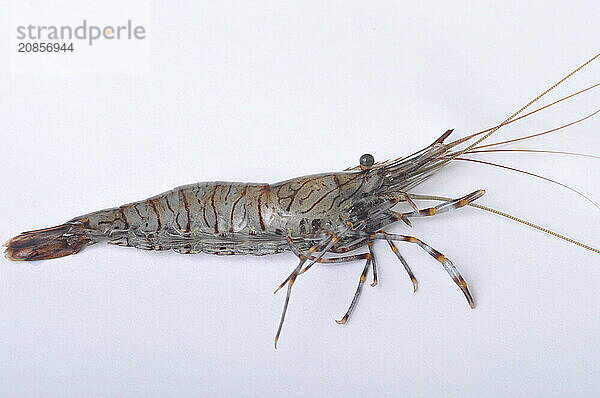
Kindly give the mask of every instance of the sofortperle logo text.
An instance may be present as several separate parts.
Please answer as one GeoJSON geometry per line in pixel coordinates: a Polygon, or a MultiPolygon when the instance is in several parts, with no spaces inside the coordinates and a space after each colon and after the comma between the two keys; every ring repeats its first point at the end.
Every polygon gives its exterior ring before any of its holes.
{"type": "Polygon", "coordinates": [[[120,25],[108,25],[100,26],[88,24],[85,18],[81,25],[73,26],[56,26],[52,25],[44,26],[37,25],[17,26],[17,40],[24,40],[53,41],[78,40],[86,40],[90,46],[97,40],[141,40],[145,39],[146,33],[144,26],[138,25],[134,26],[129,19],[126,24],[120,25]]]}

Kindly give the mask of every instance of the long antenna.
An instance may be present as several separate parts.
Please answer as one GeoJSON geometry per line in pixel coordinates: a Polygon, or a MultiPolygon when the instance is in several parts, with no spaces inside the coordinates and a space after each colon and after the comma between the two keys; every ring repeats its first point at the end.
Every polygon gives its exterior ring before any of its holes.
{"type": "Polygon", "coordinates": [[[536,97],[509,117],[499,125],[467,147],[463,152],[465,152],[473,148],[493,134],[501,127],[505,124],[509,122],[534,103],[568,79],[599,57],[600,57],[600,52],[561,79],[536,97]]]}
{"type": "Polygon", "coordinates": [[[458,157],[452,160],[459,160],[477,163],[496,167],[501,168],[531,176],[541,179],[546,181],[563,187],[575,193],[580,196],[587,201],[600,210],[600,206],[594,201],[590,198],[578,190],[556,180],[546,177],[542,175],[521,169],[519,169],[502,164],[475,159],[458,157]]]}
{"type": "MultiPolygon", "coordinates": [[[[541,231],[545,233],[556,237],[583,248],[600,254],[600,250],[573,239],[531,222],[509,214],[498,210],[475,203],[469,203],[466,205],[473,207],[493,213],[520,223],[541,231]]],[[[452,200],[451,198],[431,195],[408,194],[412,199],[421,200],[426,200],[447,201],[452,200]]]]}
{"type": "Polygon", "coordinates": [[[459,156],[478,145],[485,140],[503,126],[508,123],[516,117],[522,112],[558,86],[595,60],[600,57],[600,53],[598,53],[554,84],[530,101],[525,105],[515,112],[500,124],[493,128],[483,136],[462,150],[456,152],[450,157],[448,157],[433,165],[423,170],[423,172],[436,168],[437,169],[442,165],[449,162],[454,158],[459,156]]]}
{"type": "Polygon", "coordinates": [[[501,145],[505,144],[524,140],[555,132],[583,121],[594,116],[600,112],[600,108],[594,112],[586,116],[574,121],[552,129],[543,132],[508,140],[497,142],[479,146],[474,147],[471,149],[478,149],[501,145]]]}

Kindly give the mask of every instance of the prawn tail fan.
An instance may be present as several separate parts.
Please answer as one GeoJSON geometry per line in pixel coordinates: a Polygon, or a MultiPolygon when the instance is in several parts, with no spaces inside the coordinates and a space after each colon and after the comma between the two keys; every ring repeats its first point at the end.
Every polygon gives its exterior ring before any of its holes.
{"type": "Polygon", "coordinates": [[[5,254],[8,259],[16,261],[31,261],[57,258],[66,256],[77,253],[87,246],[91,244],[95,243],[90,234],[81,224],[73,224],[67,223],[58,226],[26,232],[12,238],[5,243],[5,254]]]}

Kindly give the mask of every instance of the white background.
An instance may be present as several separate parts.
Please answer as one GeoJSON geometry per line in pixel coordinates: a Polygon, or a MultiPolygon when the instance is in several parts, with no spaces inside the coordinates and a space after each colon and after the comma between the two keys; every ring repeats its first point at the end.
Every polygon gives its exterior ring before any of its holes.
{"type": "MultiPolygon", "coordinates": [[[[22,231],[59,224],[79,214],[148,197],[178,185],[206,180],[276,181],[310,173],[339,170],[354,164],[367,151],[380,160],[406,154],[427,145],[450,127],[458,137],[496,124],[598,51],[598,2],[395,2],[156,2],[123,5],[114,1],[1,2],[0,114],[1,126],[0,166],[2,170],[0,238],[4,240],[22,231]],[[74,54],[17,54],[16,26],[30,24],[76,24],[84,18],[99,25],[133,21],[146,26],[147,39],[137,42],[76,43],[74,54]]],[[[412,231],[398,224],[393,230],[418,236],[450,257],[469,282],[479,307],[471,311],[457,288],[435,261],[417,247],[400,246],[421,283],[415,296],[402,267],[384,244],[376,244],[381,280],[377,288],[366,287],[352,320],[343,327],[332,322],[348,308],[363,263],[316,267],[297,281],[278,351],[273,349],[273,338],[284,296],[271,293],[296,264],[292,254],[263,257],[188,256],[96,245],[75,256],[37,263],[0,261],[0,393],[4,396],[430,396],[591,396],[600,389],[600,271],[598,255],[510,221],[475,209],[465,209],[415,222],[412,231]]],[[[600,211],[567,189],[530,177],[477,164],[455,163],[413,191],[457,197],[479,188],[488,189],[480,202],[528,219],[598,247],[600,211]]],[[[560,155],[502,153],[479,156],[560,180],[600,201],[598,160],[560,155]]],[[[556,127],[595,111],[600,103],[599,88],[501,130],[490,141],[512,138],[556,127]]],[[[510,147],[600,153],[598,117],[560,132],[510,147]]],[[[538,103],[543,104],[598,82],[600,64],[598,60],[538,103]]]]}

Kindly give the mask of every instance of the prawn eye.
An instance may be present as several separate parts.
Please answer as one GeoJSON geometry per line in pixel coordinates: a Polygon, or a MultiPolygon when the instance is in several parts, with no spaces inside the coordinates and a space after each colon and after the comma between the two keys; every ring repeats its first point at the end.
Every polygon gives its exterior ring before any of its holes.
{"type": "Polygon", "coordinates": [[[359,162],[361,167],[365,168],[369,168],[373,165],[375,161],[373,156],[370,154],[363,154],[360,158],[359,162]]]}

